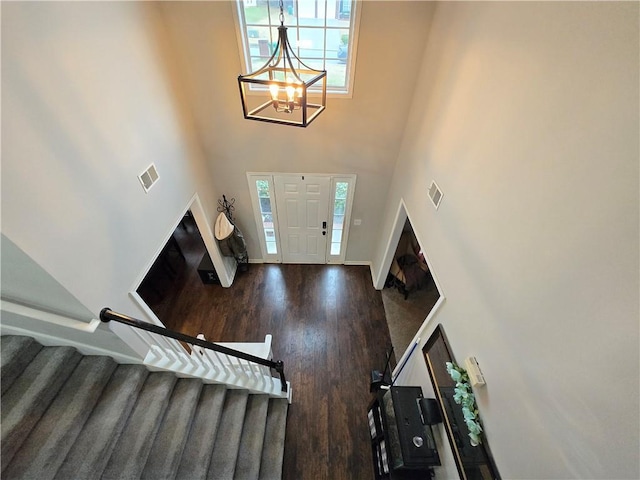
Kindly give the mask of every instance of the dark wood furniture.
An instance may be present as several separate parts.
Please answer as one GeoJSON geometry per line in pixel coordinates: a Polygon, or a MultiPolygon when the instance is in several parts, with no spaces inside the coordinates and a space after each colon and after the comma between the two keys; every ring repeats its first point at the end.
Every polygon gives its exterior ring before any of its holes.
{"type": "Polygon", "coordinates": [[[205,252],[200,262],[197,270],[202,282],[205,284],[220,284],[215,268],[208,252],[205,252]]]}
{"type": "Polygon", "coordinates": [[[430,271],[418,242],[413,231],[410,229],[402,232],[398,245],[395,252],[385,286],[392,286],[397,288],[399,292],[403,294],[406,301],[410,292],[421,289],[429,284],[432,279],[430,271]]]}
{"type": "Polygon", "coordinates": [[[424,417],[420,404],[423,395],[420,387],[392,387],[388,390],[381,390],[369,407],[368,416],[375,476],[376,480],[389,479],[389,480],[428,479],[433,477],[432,466],[440,465],[440,461],[430,425],[424,417]]]}

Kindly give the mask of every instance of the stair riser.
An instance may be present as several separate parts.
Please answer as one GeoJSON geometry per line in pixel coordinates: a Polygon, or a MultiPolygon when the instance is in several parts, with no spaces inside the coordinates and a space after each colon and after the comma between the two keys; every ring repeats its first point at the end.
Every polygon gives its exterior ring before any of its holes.
{"type": "Polygon", "coordinates": [[[15,456],[3,475],[6,479],[23,477],[44,480],[52,479],[65,458],[117,365],[109,357],[84,357],[80,362],[45,413],[15,456]]]}
{"type": "Polygon", "coordinates": [[[114,372],[101,397],[57,473],[55,480],[67,480],[74,478],[86,480],[99,479],[115,447],[117,441],[127,421],[139,394],[149,373],[142,365],[119,365],[114,372]]]}
{"type": "Polygon", "coordinates": [[[73,349],[65,347],[59,348],[47,347],[42,349],[21,375],[17,378],[6,394],[2,396],[2,422],[1,446],[2,468],[5,469],[53,400],[62,386],[81,359],[81,355],[73,349]]]}
{"type": "MultiPolygon", "coordinates": [[[[254,395],[244,388],[229,389],[223,385],[208,384],[200,379],[178,378],[171,372],[151,372],[141,365],[117,365],[108,357],[84,357],[71,347],[44,347],[20,338],[19,345],[29,345],[30,359],[17,361],[15,353],[2,355],[2,371],[10,385],[2,399],[2,478],[22,480],[117,479],[184,479],[275,480],[281,477],[285,422],[288,404],[286,398],[271,399],[266,394],[254,395]],[[21,373],[16,375],[16,365],[23,365],[21,373]]],[[[19,351],[18,343],[2,338],[2,345],[13,345],[14,350],[19,351]]]]}

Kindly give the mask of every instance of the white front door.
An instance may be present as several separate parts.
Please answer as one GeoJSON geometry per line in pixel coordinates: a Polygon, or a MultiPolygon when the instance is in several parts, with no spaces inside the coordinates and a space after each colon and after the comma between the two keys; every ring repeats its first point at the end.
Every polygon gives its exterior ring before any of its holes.
{"type": "Polygon", "coordinates": [[[282,263],[298,263],[321,264],[326,263],[327,240],[327,223],[329,219],[330,189],[330,178],[326,177],[302,175],[276,175],[274,179],[275,196],[278,215],[278,226],[282,251],[282,263]]]}

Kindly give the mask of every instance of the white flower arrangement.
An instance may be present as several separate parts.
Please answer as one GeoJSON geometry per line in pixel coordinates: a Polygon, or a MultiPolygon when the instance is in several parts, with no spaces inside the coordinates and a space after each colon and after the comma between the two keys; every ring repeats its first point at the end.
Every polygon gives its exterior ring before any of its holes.
{"type": "Polygon", "coordinates": [[[481,436],[482,428],[480,424],[479,414],[466,370],[451,362],[446,362],[446,367],[449,374],[456,383],[454,397],[454,401],[458,404],[462,405],[462,411],[466,425],[469,431],[470,442],[472,446],[478,446],[481,442],[481,436]]]}

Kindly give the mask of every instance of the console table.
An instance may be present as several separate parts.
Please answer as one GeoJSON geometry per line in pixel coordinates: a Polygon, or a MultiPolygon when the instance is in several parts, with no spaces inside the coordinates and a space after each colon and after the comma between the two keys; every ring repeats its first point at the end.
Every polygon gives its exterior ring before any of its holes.
{"type": "Polygon", "coordinates": [[[441,465],[433,436],[430,423],[420,405],[423,395],[420,387],[392,387],[388,390],[381,390],[368,408],[368,415],[375,476],[376,480],[398,480],[427,479],[433,476],[432,466],[441,465]]]}

